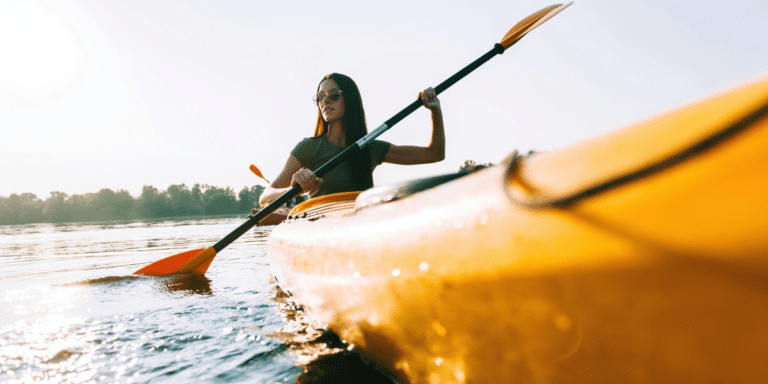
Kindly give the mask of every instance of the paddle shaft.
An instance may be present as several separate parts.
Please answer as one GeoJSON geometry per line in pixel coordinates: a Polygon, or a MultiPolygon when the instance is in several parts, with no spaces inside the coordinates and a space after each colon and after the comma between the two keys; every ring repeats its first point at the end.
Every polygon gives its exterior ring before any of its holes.
{"type": "MultiPolygon", "coordinates": [[[[505,49],[500,44],[496,44],[491,50],[467,66],[450,77],[434,88],[437,96],[483,64],[498,54],[502,54],[505,49]]],[[[383,124],[388,127],[392,127],[404,118],[422,106],[422,100],[418,99],[392,117],[383,124]]],[[[370,133],[372,134],[376,131],[370,133]]]]}
{"type": "Polygon", "coordinates": [[[214,250],[218,253],[223,249],[256,225],[263,219],[294,197],[300,194],[302,190],[299,185],[294,185],[291,189],[287,191],[271,203],[262,209],[233,231],[213,245],[214,250]]]}

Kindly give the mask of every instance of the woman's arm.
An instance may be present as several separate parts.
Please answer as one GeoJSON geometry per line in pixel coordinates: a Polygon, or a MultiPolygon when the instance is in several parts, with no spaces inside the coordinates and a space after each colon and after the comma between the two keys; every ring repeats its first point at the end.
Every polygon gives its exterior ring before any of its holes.
{"type": "Polygon", "coordinates": [[[384,159],[384,162],[406,165],[410,165],[432,163],[440,161],[445,158],[445,139],[443,119],[440,103],[435,93],[434,89],[430,87],[419,94],[425,107],[431,110],[432,118],[432,134],[428,147],[391,145],[384,159]]]}
{"type": "Polygon", "coordinates": [[[310,191],[316,188],[322,183],[322,179],[316,177],[312,171],[306,168],[302,168],[301,163],[293,155],[289,155],[285,165],[281,172],[273,181],[262,193],[259,199],[259,203],[261,207],[265,207],[289,190],[292,185],[297,184],[301,185],[304,192],[310,191]]]}

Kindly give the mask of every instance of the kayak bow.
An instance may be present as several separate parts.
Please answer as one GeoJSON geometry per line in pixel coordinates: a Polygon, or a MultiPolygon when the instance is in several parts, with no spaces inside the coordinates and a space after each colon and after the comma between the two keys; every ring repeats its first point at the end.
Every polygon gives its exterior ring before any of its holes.
{"type": "Polygon", "coordinates": [[[281,286],[371,363],[403,383],[471,383],[518,382],[763,382],[768,381],[768,328],[768,197],[768,78],[624,129],[565,148],[524,157],[513,153],[501,164],[411,193],[397,194],[408,185],[364,192],[343,210],[312,207],[317,214],[292,217],[271,232],[267,245],[273,271],[281,286]]]}

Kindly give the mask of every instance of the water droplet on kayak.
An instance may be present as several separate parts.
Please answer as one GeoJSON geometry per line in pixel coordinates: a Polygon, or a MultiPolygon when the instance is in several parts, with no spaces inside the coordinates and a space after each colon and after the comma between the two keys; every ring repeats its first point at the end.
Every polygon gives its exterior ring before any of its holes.
{"type": "Polygon", "coordinates": [[[447,334],[447,330],[439,321],[435,320],[434,322],[433,320],[432,326],[433,330],[440,336],[444,336],[447,334]]]}
{"type": "Polygon", "coordinates": [[[485,213],[481,216],[480,220],[480,224],[483,225],[487,224],[489,218],[488,214],[485,214],[485,213]]]}
{"type": "Polygon", "coordinates": [[[435,364],[436,366],[440,366],[442,364],[443,360],[443,359],[439,357],[435,359],[435,364]]]}
{"type": "Polygon", "coordinates": [[[459,219],[455,219],[457,220],[454,220],[453,225],[456,229],[461,229],[464,225],[464,224],[463,220],[459,219]]]}
{"type": "Polygon", "coordinates": [[[438,227],[442,225],[442,221],[436,221],[435,223],[435,227],[436,226],[438,227]]]}
{"type": "Polygon", "coordinates": [[[355,271],[353,274],[354,279],[355,278],[359,278],[361,274],[360,273],[359,271],[355,271]]]}
{"type": "Polygon", "coordinates": [[[400,269],[396,268],[395,267],[392,271],[392,275],[396,277],[400,275],[401,273],[400,269]]]}
{"type": "Polygon", "coordinates": [[[422,271],[427,271],[429,267],[427,263],[425,262],[421,262],[419,265],[419,269],[422,271]]]}
{"type": "Polygon", "coordinates": [[[565,332],[571,329],[572,325],[572,323],[570,319],[566,316],[561,314],[561,315],[556,316],[553,320],[553,322],[558,329],[564,332],[565,332]]]}

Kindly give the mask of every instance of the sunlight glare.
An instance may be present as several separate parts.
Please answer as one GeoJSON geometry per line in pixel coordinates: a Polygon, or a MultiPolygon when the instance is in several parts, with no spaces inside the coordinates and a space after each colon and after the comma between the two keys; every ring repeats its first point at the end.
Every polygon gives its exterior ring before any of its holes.
{"type": "Polygon", "coordinates": [[[66,20],[61,14],[49,6],[37,1],[12,1],[0,1],[0,78],[0,99],[11,101],[24,101],[53,95],[69,87],[79,78],[84,66],[84,51],[70,21],[66,20]]]}

